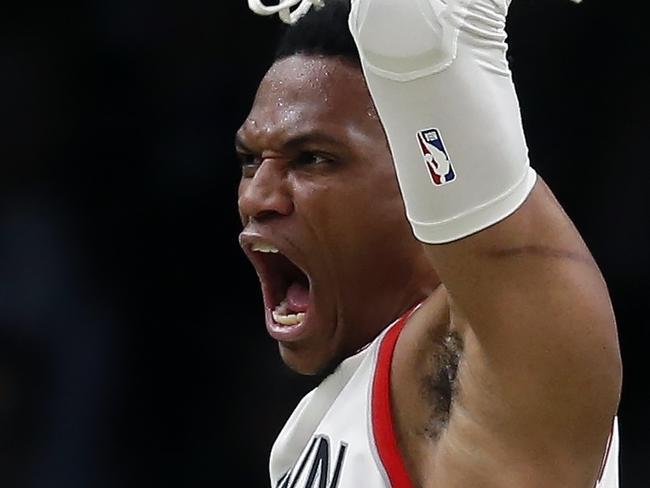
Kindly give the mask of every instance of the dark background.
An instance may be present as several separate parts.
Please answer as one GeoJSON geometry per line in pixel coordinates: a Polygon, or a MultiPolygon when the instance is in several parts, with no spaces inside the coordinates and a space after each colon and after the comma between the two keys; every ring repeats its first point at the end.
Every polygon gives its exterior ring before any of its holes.
{"type": "MultiPolygon", "coordinates": [[[[239,171],[231,150],[234,132],[247,113],[257,83],[267,67],[280,24],[278,20],[258,18],[248,11],[244,0],[163,2],[136,0],[37,3],[28,0],[3,6],[0,18],[0,488],[67,488],[267,486],[267,460],[271,443],[298,399],[314,384],[313,379],[297,377],[283,368],[272,340],[265,334],[258,281],[237,246],[236,189],[239,171]]],[[[648,48],[641,19],[630,2],[585,1],[580,7],[563,0],[515,0],[509,19],[510,56],[534,167],[550,184],[589,244],[608,281],[619,322],[626,379],[620,413],[623,488],[650,486],[643,469],[650,453],[646,415],[645,349],[648,339],[646,311],[650,272],[647,174],[648,48]]]]}

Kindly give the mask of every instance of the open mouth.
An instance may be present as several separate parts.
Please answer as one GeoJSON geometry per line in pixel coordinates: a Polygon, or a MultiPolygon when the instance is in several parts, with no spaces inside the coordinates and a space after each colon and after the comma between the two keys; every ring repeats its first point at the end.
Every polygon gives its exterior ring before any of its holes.
{"type": "Polygon", "coordinates": [[[262,241],[255,241],[246,250],[255,268],[260,279],[265,308],[270,311],[271,325],[277,327],[288,327],[297,326],[303,323],[307,317],[310,301],[310,279],[306,272],[284,255],[273,245],[262,241]]]}

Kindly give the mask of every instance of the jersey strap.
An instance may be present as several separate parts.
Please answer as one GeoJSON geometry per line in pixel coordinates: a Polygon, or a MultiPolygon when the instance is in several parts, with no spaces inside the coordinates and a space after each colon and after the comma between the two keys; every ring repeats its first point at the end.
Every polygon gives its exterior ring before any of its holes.
{"type": "Polygon", "coordinates": [[[412,310],[403,315],[399,320],[386,334],[382,340],[378,353],[377,364],[372,389],[371,419],[376,449],[392,488],[413,488],[413,484],[406,469],[404,461],[398,447],[393,421],[390,390],[390,374],[393,355],[398,337],[412,311],[412,310]]]}

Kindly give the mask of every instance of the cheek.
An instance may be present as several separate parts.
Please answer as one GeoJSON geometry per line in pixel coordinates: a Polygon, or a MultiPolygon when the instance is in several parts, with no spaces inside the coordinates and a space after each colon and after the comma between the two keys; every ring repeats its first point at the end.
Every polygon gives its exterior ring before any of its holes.
{"type": "Polygon", "coordinates": [[[295,209],[325,244],[337,249],[343,243],[353,246],[361,245],[371,239],[375,240],[391,233],[408,227],[402,200],[391,160],[383,160],[379,163],[369,158],[366,164],[358,164],[344,172],[310,181],[295,181],[293,186],[295,209]]]}
{"type": "Polygon", "coordinates": [[[296,231],[302,233],[304,238],[310,240],[325,254],[340,255],[340,249],[354,232],[355,223],[358,218],[357,204],[355,203],[356,195],[347,189],[347,185],[342,185],[339,180],[332,179],[331,181],[322,180],[317,182],[311,182],[294,187],[294,207],[297,218],[301,225],[296,226],[296,231]]]}
{"type": "Polygon", "coordinates": [[[353,180],[343,177],[308,186],[301,194],[304,208],[309,209],[309,213],[318,219],[320,223],[334,225],[358,218],[363,215],[363,210],[367,205],[367,194],[366,190],[353,182],[353,180]]]}
{"type": "Polygon", "coordinates": [[[347,256],[351,256],[357,259],[360,252],[367,252],[367,246],[380,239],[380,235],[384,235],[391,232],[390,228],[395,226],[395,208],[382,193],[374,188],[359,184],[336,188],[332,187],[322,192],[314,193],[317,197],[303,203],[308,211],[303,212],[303,216],[308,219],[314,232],[329,251],[343,259],[347,256]]]}
{"type": "Polygon", "coordinates": [[[354,190],[355,194],[353,198],[366,220],[371,220],[367,224],[372,225],[375,223],[369,217],[393,224],[405,217],[403,202],[395,174],[393,170],[392,162],[388,163],[383,163],[376,171],[369,171],[356,177],[354,190]]]}

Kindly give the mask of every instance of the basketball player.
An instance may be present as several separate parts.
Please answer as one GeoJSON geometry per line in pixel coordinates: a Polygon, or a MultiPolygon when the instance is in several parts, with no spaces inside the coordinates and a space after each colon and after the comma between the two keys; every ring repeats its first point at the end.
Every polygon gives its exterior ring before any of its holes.
{"type": "Polygon", "coordinates": [[[327,0],[288,29],[235,141],[242,169],[238,204],[244,228],[239,240],[260,277],[267,327],[287,365],[299,373],[325,376],[320,385],[302,400],[280,434],[271,452],[270,475],[273,488],[543,487],[614,488],[618,486],[616,414],[621,386],[621,367],[615,322],[606,285],[587,247],[545,183],[529,165],[517,102],[505,56],[506,0],[355,0],[327,0]]]}

